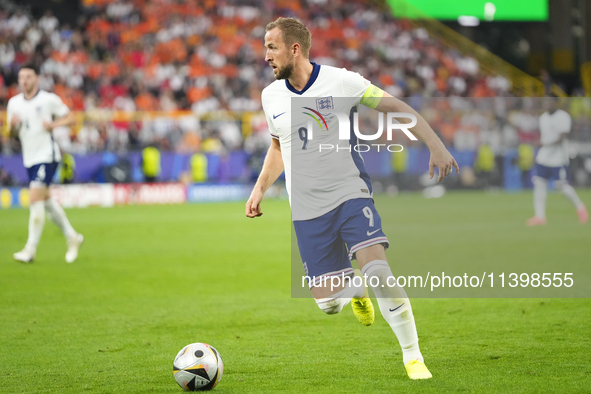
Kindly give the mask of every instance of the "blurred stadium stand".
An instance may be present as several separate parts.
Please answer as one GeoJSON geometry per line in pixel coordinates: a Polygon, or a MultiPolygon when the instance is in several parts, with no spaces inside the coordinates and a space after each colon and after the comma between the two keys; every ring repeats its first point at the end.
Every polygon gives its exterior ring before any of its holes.
{"type": "MultiPolygon", "coordinates": [[[[38,1],[26,2],[28,6],[3,0],[0,15],[0,110],[5,109],[7,100],[18,92],[16,73],[20,64],[31,59],[41,64],[40,88],[57,93],[70,108],[76,111],[78,121],[75,129],[55,129],[54,134],[62,149],[76,157],[78,183],[101,180],[90,168],[103,161],[102,151],[126,157],[137,171],[137,151],[151,144],[170,155],[163,155],[163,180],[176,180],[193,152],[202,151],[213,157],[210,180],[221,179],[213,172],[230,162],[233,169],[226,172],[228,180],[250,180],[261,162],[250,158],[263,156],[270,141],[260,103],[260,91],[275,79],[264,60],[263,36],[265,24],[281,14],[301,18],[312,31],[314,43],[309,57],[319,63],[338,66],[357,71],[396,97],[409,97],[409,103],[423,112],[440,98],[436,105],[446,109],[443,117],[426,117],[445,142],[459,152],[470,152],[472,160],[480,143],[489,143],[497,156],[516,148],[520,142],[536,143],[538,103],[514,99],[520,96],[541,96],[546,91],[565,95],[556,85],[548,85],[524,73],[435,20],[396,20],[382,1],[270,1],[266,0],[214,1],[82,0],[82,14],[59,7],[59,20],[38,1]],[[490,106],[485,112],[477,112],[479,105],[490,106]],[[233,167],[242,162],[242,172],[233,167]]],[[[576,124],[571,139],[589,143],[590,101],[582,99],[568,102],[576,124]]],[[[18,140],[0,137],[1,166],[21,184],[25,180],[17,166],[20,149],[18,140]]],[[[413,171],[423,171],[424,164],[416,164],[413,171]]],[[[380,167],[376,172],[384,175],[389,172],[380,167]]],[[[409,147],[419,153],[421,145],[409,147]]]]}

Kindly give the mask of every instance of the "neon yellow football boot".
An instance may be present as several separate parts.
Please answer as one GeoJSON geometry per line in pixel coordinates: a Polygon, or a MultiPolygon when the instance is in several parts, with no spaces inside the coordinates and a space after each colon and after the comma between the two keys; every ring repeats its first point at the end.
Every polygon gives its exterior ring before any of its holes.
{"type": "MultiPolygon", "coordinates": [[[[375,313],[373,305],[371,300],[369,297],[369,292],[366,283],[363,296],[359,298],[352,298],[351,303],[354,315],[360,323],[366,326],[369,326],[373,324],[375,319],[375,313]]],[[[362,277],[360,269],[356,269],[355,272],[356,276],[362,277]]]]}
{"type": "Polygon", "coordinates": [[[432,378],[432,375],[424,363],[418,360],[412,360],[405,365],[405,367],[409,378],[413,380],[428,379],[432,378]]]}

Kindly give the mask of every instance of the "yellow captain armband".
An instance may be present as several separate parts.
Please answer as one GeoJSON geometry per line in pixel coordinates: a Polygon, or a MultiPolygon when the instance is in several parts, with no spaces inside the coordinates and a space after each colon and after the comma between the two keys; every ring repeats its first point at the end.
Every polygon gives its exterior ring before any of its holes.
{"type": "Polygon", "coordinates": [[[371,84],[366,90],[360,101],[360,103],[370,108],[375,109],[381,100],[384,95],[384,91],[375,85],[371,84]]]}

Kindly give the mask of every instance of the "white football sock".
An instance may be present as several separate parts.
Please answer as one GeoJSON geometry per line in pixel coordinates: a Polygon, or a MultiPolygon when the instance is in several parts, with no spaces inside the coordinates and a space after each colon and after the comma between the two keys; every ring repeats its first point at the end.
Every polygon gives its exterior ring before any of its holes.
{"type": "Polygon", "coordinates": [[[577,210],[578,210],[584,207],[583,203],[572,186],[565,182],[556,182],[556,185],[563,195],[567,197],[573,204],[577,210]]]}
{"type": "Polygon", "coordinates": [[[534,187],[533,193],[534,201],[534,208],[535,216],[539,219],[546,219],[545,210],[547,194],[547,182],[545,179],[535,176],[532,180],[534,187]]]}
{"type": "Polygon", "coordinates": [[[74,229],[71,225],[63,209],[56,201],[50,198],[45,201],[45,208],[47,212],[49,218],[60,228],[66,238],[69,239],[76,235],[76,231],[74,229]]]}
{"type": "Polygon", "coordinates": [[[25,248],[27,250],[34,254],[35,254],[39,242],[43,231],[45,220],[45,210],[44,201],[38,201],[30,204],[30,211],[29,224],[28,239],[25,248]]]}
{"type": "MultiPolygon", "coordinates": [[[[321,310],[328,314],[334,314],[338,313],[350,302],[353,297],[358,298],[363,296],[365,287],[363,280],[353,280],[354,277],[346,277],[345,288],[327,298],[315,299],[316,302],[321,310]]],[[[330,284],[330,281],[326,282],[330,284]]]]}
{"type": "Polygon", "coordinates": [[[393,279],[387,279],[394,276],[386,260],[374,260],[364,266],[362,270],[363,276],[367,276],[368,283],[373,290],[378,301],[379,307],[383,317],[391,327],[395,334],[399,342],[403,352],[403,361],[405,365],[412,360],[417,359],[423,362],[424,360],[419,348],[417,331],[410,302],[404,289],[398,285],[392,286],[394,284],[393,279]]]}

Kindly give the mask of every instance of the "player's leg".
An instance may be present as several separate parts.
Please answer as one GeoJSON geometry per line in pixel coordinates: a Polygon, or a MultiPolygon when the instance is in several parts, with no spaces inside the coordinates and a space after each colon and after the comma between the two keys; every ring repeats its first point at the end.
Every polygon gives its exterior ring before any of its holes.
{"type": "MultiPolygon", "coordinates": [[[[345,306],[351,303],[354,315],[360,323],[366,326],[372,325],[375,320],[375,312],[369,295],[368,288],[362,276],[361,271],[357,269],[354,273],[330,275],[325,275],[320,278],[310,290],[317,304],[322,311],[328,314],[335,314],[341,312],[345,306]]],[[[349,265],[351,264],[346,254],[344,256],[349,265]]]]}
{"type": "Polygon", "coordinates": [[[584,224],[588,221],[588,213],[586,208],[584,204],[579,197],[575,190],[568,182],[568,171],[567,167],[563,167],[559,170],[558,179],[554,183],[556,188],[575,206],[580,222],[584,224]]]}
{"type": "Polygon", "coordinates": [[[304,221],[294,221],[294,227],[307,281],[312,294],[317,304],[322,311],[328,314],[337,314],[354,298],[363,295],[365,288],[362,281],[351,280],[354,272],[349,260],[345,244],[338,232],[338,226],[334,219],[338,208],[320,217],[304,221]]]}
{"type": "Polygon", "coordinates": [[[548,180],[537,176],[532,177],[533,189],[534,215],[535,216],[528,220],[528,225],[534,226],[535,225],[545,224],[546,220],[545,207],[546,207],[547,193],[548,180]]]}
{"type": "MultiPolygon", "coordinates": [[[[335,243],[339,250],[333,250],[333,253],[326,255],[320,265],[312,259],[305,260],[307,267],[307,274],[310,278],[309,284],[311,292],[319,308],[327,314],[337,314],[355,298],[363,297],[366,290],[365,284],[361,278],[356,279],[343,241],[338,239],[335,243]],[[328,268],[331,271],[325,272],[328,268]]],[[[373,318],[371,323],[365,325],[373,324],[373,318]]]]}
{"type": "Polygon", "coordinates": [[[364,277],[366,277],[376,297],[382,315],[392,329],[396,336],[403,352],[403,362],[407,368],[407,372],[412,379],[423,379],[432,377],[426,368],[421,368],[417,371],[413,371],[416,365],[415,360],[421,363],[425,363],[419,347],[419,341],[411,303],[403,287],[397,285],[385,255],[384,245],[378,244],[356,251],[356,257],[364,277]]]}
{"type": "Polygon", "coordinates": [[[46,186],[46,194],[43,203],[48,217],[60,228],[66,239],[68,247],[65,258],[66,262],[70,263],[76,260],[78,255],[78,251],[84,239],[82,235],[76,232],[70,223],[63,208],[52,198],[49,190],[49,186],[58,167],[58,162],[53,162],[55,163],[46,164],[46,175],[43,181],[46,186]]]}
{"type": "Polygon", "coordinates": [[[375,320],[375,311],[371,299],[369,295],[369,289],[361,272],[361,270],[357,269],[355,271],[355,276],[362,280],[364,285],[364,290],[363,294],[359,294],[353,297],[351,301],[352,310],[355,316],[359,322],[366,326],[369,326],[373,324],[375,320]]]}
{"type": "Polygon", "coordinates": [[[48,216],[60,229],[66,238],[68,247],[65,258],[66,262],[70,263],[75,261],[78,255],[78,251],[84,240],[84,237],[80,234],[76,232],[70,223],[65,212],[61,206],[48,194],[48,198],[44,202],[46,211],[48,216]]]}
{"type": "MultiPolygon", "coordinates": [[[[28,236],[26,244],[23,250],[14,254],[13,256],[15,260],[25,262],[32,262],[35,257],[37,249],[43,230],[45,222],[45,207],[44,202],[48,195],[48,187],[42,182],[34,180],[36,176],[30,179],[32,179],[29,185],[29,199],[30,203],[29,208],[30,212],[29,217],[28,232],[28,236]]],[[[33,166],[38,168],[29,169],[29,170],[35,172],[39,171],[39,166],[33,166]]],[[[44,169],[40,169],[43,176],[44,169]]]]}
{"type": "MultiPolygon", "coordinates": [[[[358,299],[366,296],[366,288],[361,277],[349,275],[345,277],[344,285],[340,285],[331,290],[330,277],[327,277],[327,280],[324,285],[320,284],[311,288],[312,295],[313,295],[317,304],[321,310],[327,314],[337,314],[354,299],[358,299]]],[[[366,318],[361,322],[365,325],[371,325],[373,322],[373,317],[370,323],[366,318]]]]}
{"type": "Polygon", "coordinates": [[[397,285],[385,255],[385,247],[389,243],[382,230],[381,219],[371,199],[360,199],[351,201],[349,208],[351,217],[346,228],[343,228],[344,237],[350,246],[350,255],[357,260],[363,276],[374,292],[382,315],[395,333],[403,352],[403,362],[411,379],[426,379],[432,376],[424,364],[423,356],[420,351],[417,331],[411,305],[404,288],[397,285]]]}
{"type": "Polygon", "coordinates": [[[551,168],[537,164],[536,165],[534,171],[534,176],[532,177],[533,189],[534,217],[527,220],[527,225],[530,226],[542,225],[546,223],[546,216],[545,212],[547,196],[547,191],[548,181],[551,176],[551,168]]]}
{"type": "Polygon", "coordinates": [[[63,209],[51,196],[50,193],[45,201],[45,208],[48,216],[60,229],[66,238],[67,239],[73,238],[77,234],[76,232],[70,223],[63,209]]]}

